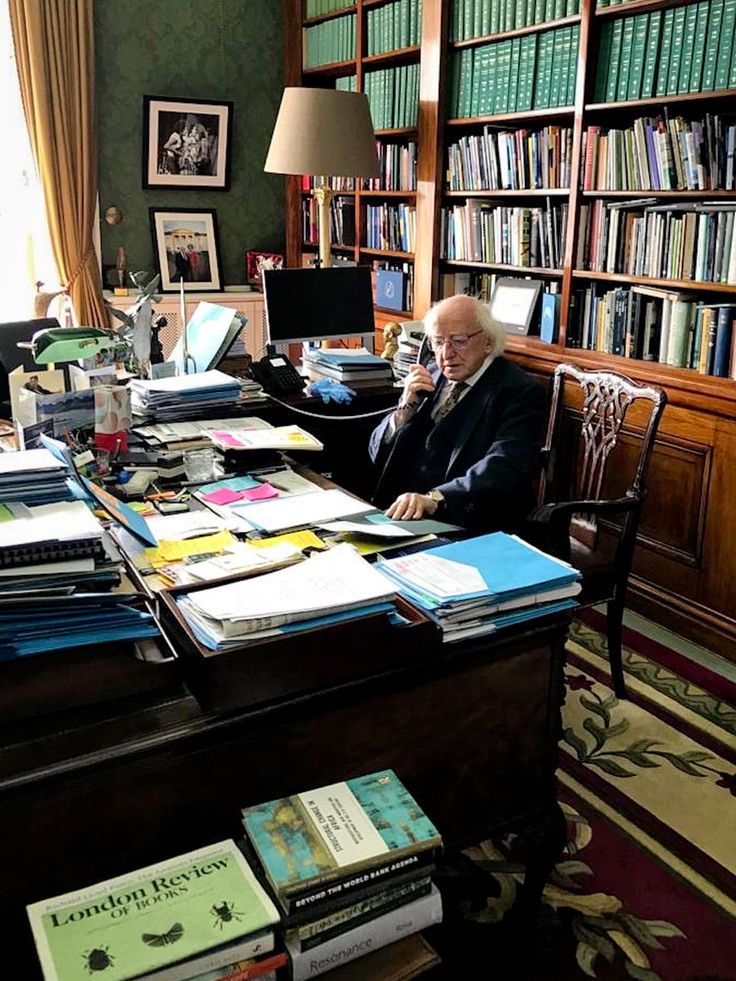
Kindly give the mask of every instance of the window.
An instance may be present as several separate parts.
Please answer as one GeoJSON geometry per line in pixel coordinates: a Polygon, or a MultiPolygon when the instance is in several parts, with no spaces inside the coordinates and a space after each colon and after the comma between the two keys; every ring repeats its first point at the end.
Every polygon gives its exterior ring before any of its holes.
{"type": "MultiPolygon", "coordinates": [[[[44,290],[52,292],[60,288],[58,273],[51,249],[44,209],[43,192],[35,170],[22,105],[7,3],[0,3],[0,322],[30,319],[33,314],[33,301],[36,280],[42,281],[44,290]]],[[[52,304],[51,315],[58,315],[52,304]]]]}

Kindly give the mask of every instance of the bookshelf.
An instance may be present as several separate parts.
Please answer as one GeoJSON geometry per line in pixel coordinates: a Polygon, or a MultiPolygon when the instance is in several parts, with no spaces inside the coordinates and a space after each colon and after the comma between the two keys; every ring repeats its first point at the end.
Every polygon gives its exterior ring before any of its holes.
{"type": "MultiPolygon", "coordinates": [[[[399,314],[376,312],[379,345],[381,323],[396,316],[421,316],[457,274],[534,276],[559,294],[559,328],[552,345],[535,338],[508,338],[508,356],[544,380],[561,360],[621,371],[635,379],[664,386],[669,402],[653,459],[650,483],[652,503],[645,507],[630,594],[630,604],[736,661],[736,618],[732,609],[736,587],[736,496],[731,493],[736,456],[736,381],[669,364],[574,347],[576,295],[592,286],[600,296],[608,291],[647,288],[684,292],[697,304],[736,305],[736,282],[701,282],[693,275],[642,275],[610,270],[596,271],[577,262],[581,216],[595,204],[625,206],[641,197],[676,213],[681,205],[736,204],[736,189],[665,186],[644,190],[583,186],[586,131],[634,128],[636,120],[660,115],[692,121],[728,112],[736,96],[736,77],[722,77],[706,91],[689,91],[692,72],[705,78],[709,39],[725,23],[736,0],[708,3],[716,12],[703,32],[703,8],[683,0],[638,0],[597,7],[594,0],[538,0],[516,3],[500,0],[423,0],[420,44],[369,56],[366,21],[369,12],[389,6],[392,0],[358,0],[350,9],[356,16],[356,58],[305,73],[303,69],[302,0],[287,0],[287,85],[336,85],[336,77],[355,76],[355,87],[363,92],[367,75],[374,70],[413,64],[419,66],[419,109],[416,125],[379,128],[379,141],[417,141],[417,187],[402,199],[416,206],[416,239],[413,256],[382,256],[411,263],[414,273],[414,308],[399,314]],[[448,147],[465,137],[482,135],[485,127],[510,132],[563,126],[572,129],[569,187],[498,187],[493,189],[449,190],[446,181],[448,147]],[[474,203],[495,208],[567,207],[561,262],[517,266],[503,262],[460,261],[442,258],[442,210],[474,203]],[[550,36],[562,39],[561,50],[568,52],[565,98],[559,71],[557,104],[539,104],[532,90],[532,104],[496,104],[476,94],[475,116],[460,111],[452,89],[454,60],[488,50],[517,57],[550,36]],[[660,57],[665,19],[694,26],[693,37],[706,37],[701,63],[695,42],[688,48],[689,80],[680,71],[663,92],[657,89],[657,62],[647,64],[647,48],[636,55],[633,81],[608,94],[596,72],[606,62],[605,39],[619,29],[623,40],[626,19],[637,18],[640,41],[646,24],[648,41],[652,15],[661,28],[656,54],[660,57]],[[483,23],[484,8],[496,19],[492,30],[483,23]],[[458,28],[458,9],[473,15],[458,28]]],[[[378,256],[364,247],[366,205],[395,201],[399,195],[356,189],[356,259],[374,261],[378,256]]],[[[289,264],[301,264],[300,185],[292,180],[288,193],[287,228],[289,264]]],[[[730,46],[736,66],[736,41],[730,46]]],[[[322,18],[347,16],[343,11],[322,18]]],[[[488,54],[478,64],[488,65],[488,54]]]]}

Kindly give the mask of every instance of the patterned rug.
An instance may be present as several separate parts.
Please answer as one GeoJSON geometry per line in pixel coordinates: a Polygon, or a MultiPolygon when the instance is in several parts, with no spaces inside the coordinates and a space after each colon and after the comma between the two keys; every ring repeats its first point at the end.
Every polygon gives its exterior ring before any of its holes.
{"type": "Polygon", "coordinates": [[[546,888],[538,935],[531,941],[527,932],[518,935],[503,918],[513,904],[522,876],[497,870],[501,856],[488,841],[447,860],[439,881],[445,902],[445,923],[428,936],[445,963],[428,977],[571,981],[588,977],[609,981],[630,978],[646,981],[736,981],[736,687],[634,631],[626,631],[624,659],[630,700],[619,702],[611,689],[602,618],[592,615],[574,624],[568,645],[567,692],[559,774],[560,796],[568,820],[569,844],[546,888]]]}

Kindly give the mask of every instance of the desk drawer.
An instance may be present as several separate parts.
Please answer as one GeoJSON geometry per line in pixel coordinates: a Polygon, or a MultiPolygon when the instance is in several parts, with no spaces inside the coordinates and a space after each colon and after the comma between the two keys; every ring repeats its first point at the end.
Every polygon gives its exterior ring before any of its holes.
{"type": "Polygon", "coordinates": [[[217,654],[203,647],[194,636],[175,602],[176,591],[164,591],[158,597],[160,618],[181,657],[184,676],[197,700],[207,711],[227,711],[270,702],[317,690],[323,691],[341,684],[420,662],[438,648],[438,633],[434,624],[412,607],[398,600],[399,611],[410,622],[402,626],[393,625],[384,613],[260,641],[217,654]]]}

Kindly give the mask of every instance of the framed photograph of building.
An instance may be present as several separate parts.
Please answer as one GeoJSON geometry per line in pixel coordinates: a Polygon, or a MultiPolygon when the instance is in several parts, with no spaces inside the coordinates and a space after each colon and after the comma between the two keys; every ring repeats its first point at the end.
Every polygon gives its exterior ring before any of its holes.
{"type": "Polygon", "coordinates": [[[179,284],[183,280],[185,292],[195,292],[222,291],[222,280],[217,227],[217,218],[215,209],[164,209],[153,207],[149,210],[155,252],[161,279],[161,291],[174,292],[179,290],[179,284]]]}
{"type": "Polygon", "coordinates": [[[214,102],[202,100],[144,96],[143,105],[143,187],[150,188],[207,189],[228,190],[230,177],[230,153],[233,107],[232,102],[214,102]]]}

